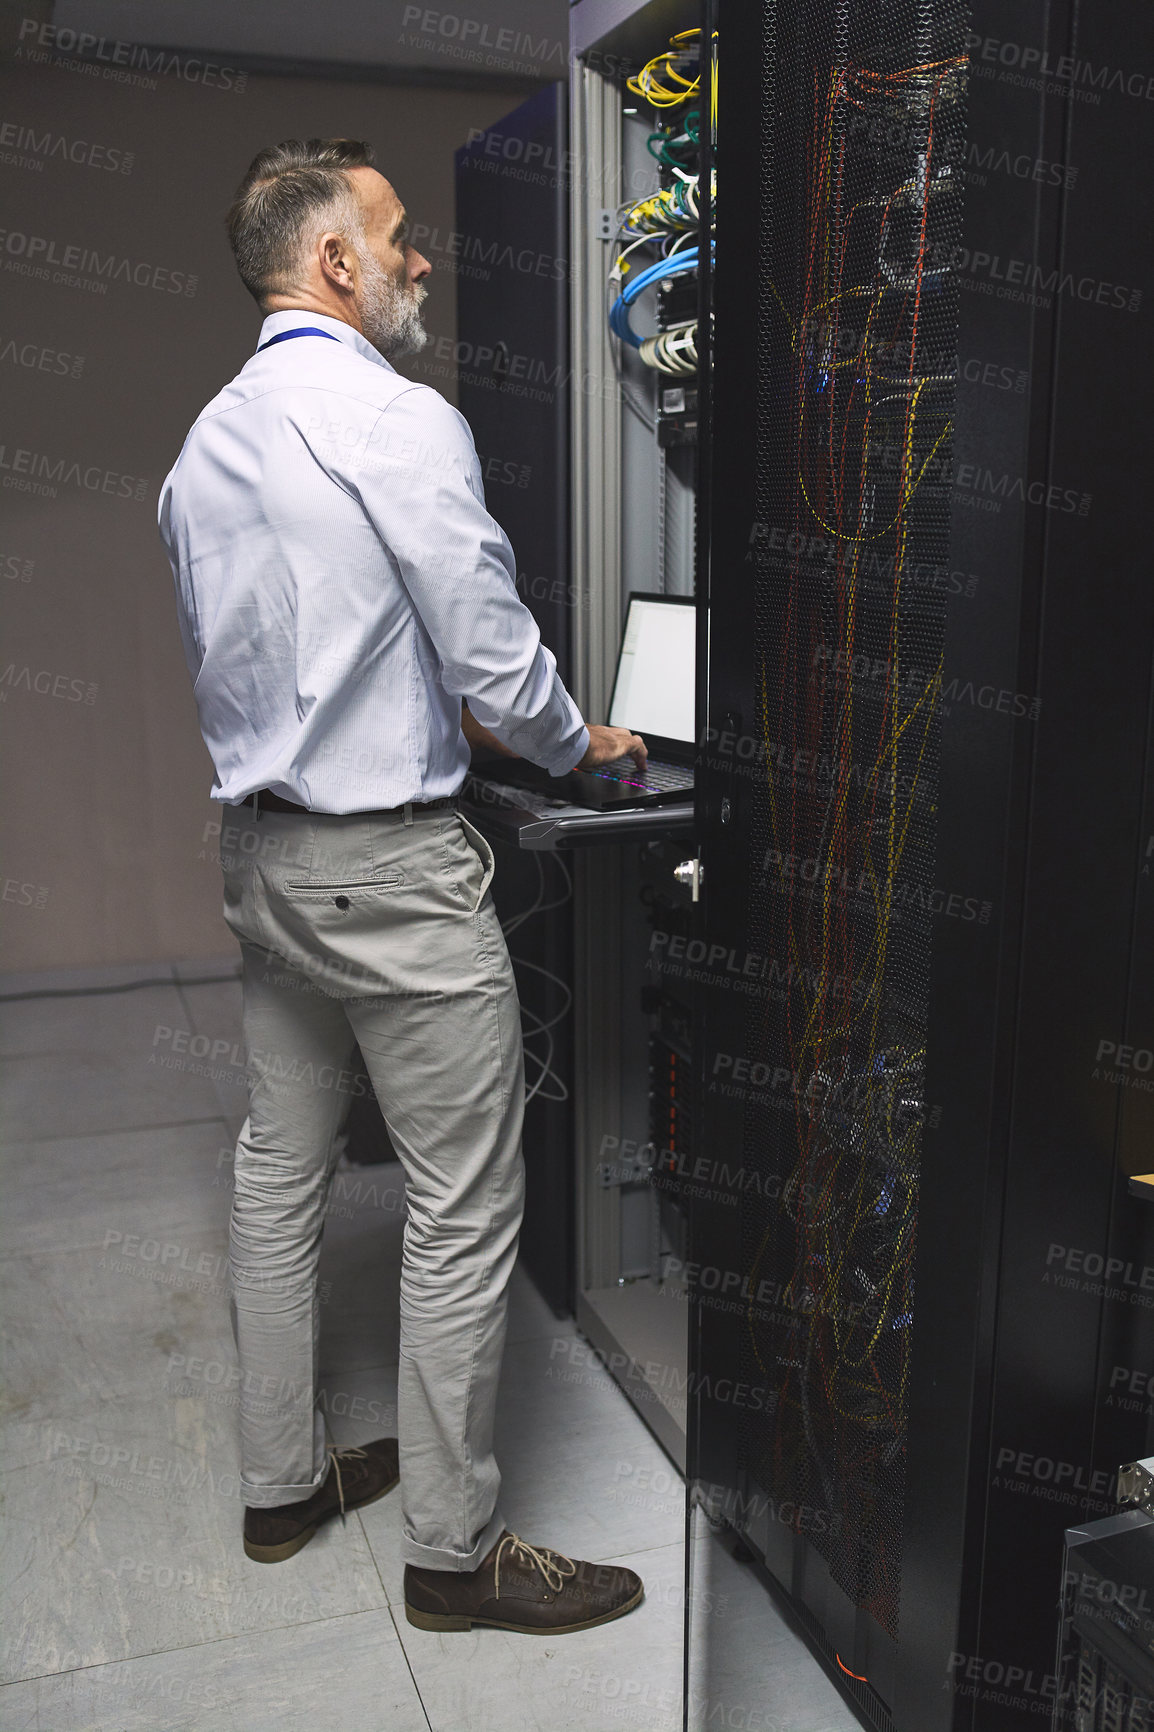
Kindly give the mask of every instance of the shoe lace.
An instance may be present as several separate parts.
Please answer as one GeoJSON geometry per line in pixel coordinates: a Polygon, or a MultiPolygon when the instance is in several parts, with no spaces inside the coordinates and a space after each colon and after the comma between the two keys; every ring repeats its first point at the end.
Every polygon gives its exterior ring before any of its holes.
{"type": "Polygon", "coordinates": [[[344,1449],[338,1452],[336,1448],[329,1446],[328,1453],[331,1459],[336,1481],[340,1510],[343,1517],[345,1513],[345,1495],[341,1472],[341,1462],[343,1458],[347,1467],[356,1461],[369,1459],[364,1449],[355,1447],[344,1449]]]}
{"type": "Polygon", "coordinates": [[[535,1548],[513,1533],[506,1533],[498,1545],[495,1562],[495,1597],[500,1598],[500,1571],[502,1559],[507,1554],[521,1558],[539,1570],[554,1593],[561,1593],[565,1578],[576,1575],[577,1565],[572,1559],[549,1548],[535,1548]]]}

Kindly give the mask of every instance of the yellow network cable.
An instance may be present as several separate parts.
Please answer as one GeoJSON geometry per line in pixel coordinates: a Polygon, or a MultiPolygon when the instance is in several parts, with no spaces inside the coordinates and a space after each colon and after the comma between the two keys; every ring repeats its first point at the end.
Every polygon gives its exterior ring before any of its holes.
{"type": "MultiPolygon", "coordinates": [[[[701,81],[700,68],[692,79],[685,77],[679,68],[699,61],[699,51],[696,41],[700,36],[700,29],[683,30],[671,37],[669,48],[649,61],[636,76],[626,81],[630,92],[647,100],[654,108],[667,109],[679,106],[699,93],[701,81]]],[[[715,64],[711,76],[711,119],[716,120],[716,68],[715,64]]]]}

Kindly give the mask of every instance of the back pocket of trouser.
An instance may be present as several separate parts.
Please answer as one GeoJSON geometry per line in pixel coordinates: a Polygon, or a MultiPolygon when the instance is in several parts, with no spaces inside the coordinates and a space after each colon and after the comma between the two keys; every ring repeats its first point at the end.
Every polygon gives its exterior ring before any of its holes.
{"type": "Polygon", "coordinates": [[[483,867],[483,875],[479,890],[476,893],[471,911],[474,915],[479,909],[493,879],[495,871],[495,856],[489,841],[458,811],[458,818],[465,836],[483,867]]]}

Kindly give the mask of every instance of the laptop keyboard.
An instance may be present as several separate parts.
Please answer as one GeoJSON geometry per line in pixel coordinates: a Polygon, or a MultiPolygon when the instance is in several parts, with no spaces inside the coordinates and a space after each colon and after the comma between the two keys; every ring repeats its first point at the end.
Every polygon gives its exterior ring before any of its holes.
{"type": "Polygon", "coordinates": [[[639,771],[634,758],[627,756],[583,772],[652,793],[680,790],[691,790],[695,784],[692,768],[648,759],[644,772],[639,771]]]}

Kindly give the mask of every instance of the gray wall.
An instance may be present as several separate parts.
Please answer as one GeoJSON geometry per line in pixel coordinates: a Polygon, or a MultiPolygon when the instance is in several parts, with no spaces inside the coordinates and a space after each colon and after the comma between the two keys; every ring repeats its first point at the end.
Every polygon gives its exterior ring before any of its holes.
{"type": "MultiPolygon", "coordinates": [[[[250,75],[241,90],[186,64],[153,80],[127,66],[133,82],[88,73],[74,54],[47,66],[26,58],[31,43],[8,21],[0,139],[0,291],[0,586],[4,611],[0,674],[4,842],[0,868],[0,939],[5,969],[222,955],[233,945],[221,917],[210,774],[179,644],[170,573],[154,527],[159,486],[193,418],[252,351],[260,316],[235,277],[221,222],[233,188],[256,149],[283,136],[366,136],[416,220],[446,233],[453,228],[453,150],[472,126],[487,125],[524,98],[516,84],[478,89],[404,88],[394,83],[250,75]]],[[[448,253],[435,247],[426,322],[437,338],[455,336],[455,286],[448,253]]],[[[452,396],[453,369],[442,353],[401,365],[452,396]]]]}

